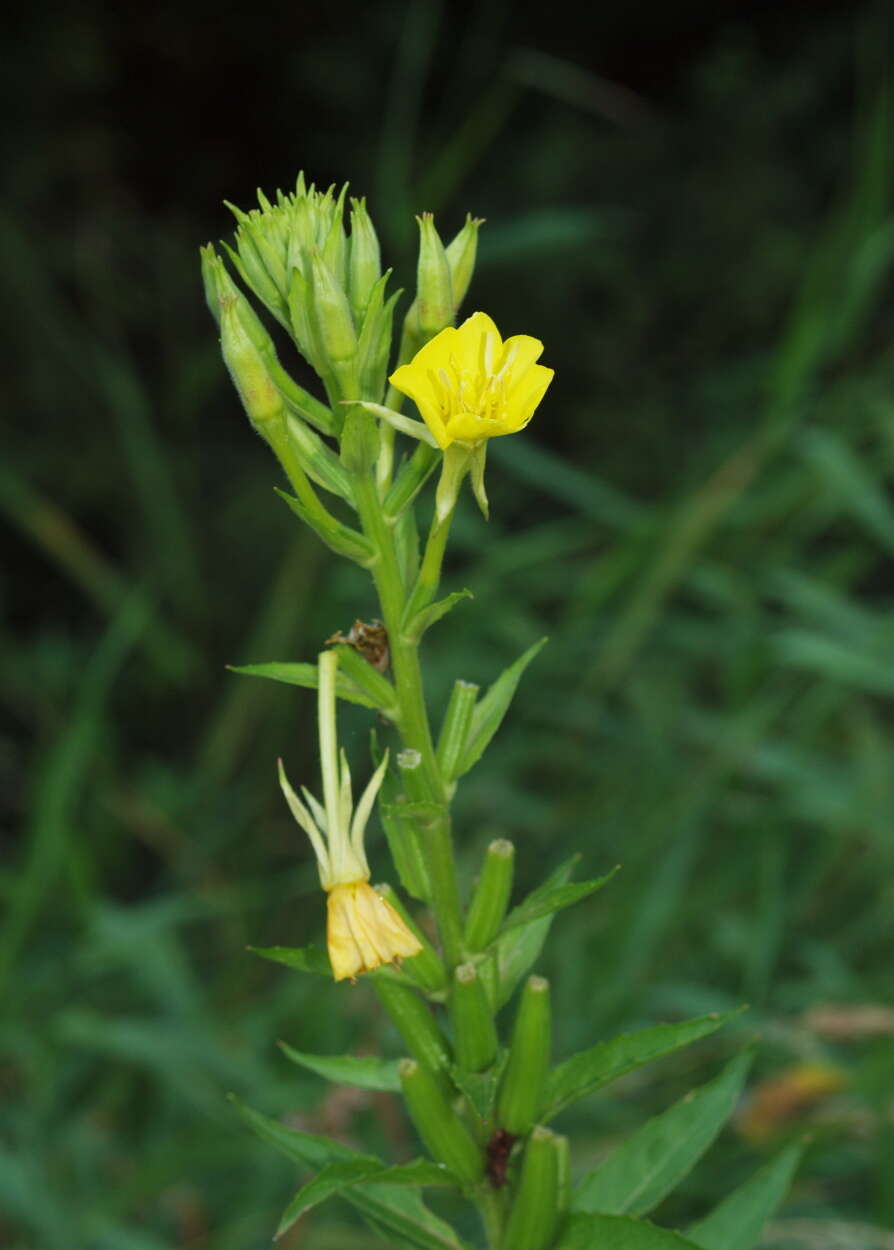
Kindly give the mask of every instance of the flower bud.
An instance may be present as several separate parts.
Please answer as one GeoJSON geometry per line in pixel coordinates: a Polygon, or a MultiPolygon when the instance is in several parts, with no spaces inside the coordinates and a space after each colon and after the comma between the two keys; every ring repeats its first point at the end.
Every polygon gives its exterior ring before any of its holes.
{"type": "Polygon", "coordinates": [[[434,224],[433,214],[424,212],[417,220],[420,228],[420,247],[417,274],[417,313],[419,330],[424,339],[430,339],[453,321],[454,305],[450,268],[445,250],[434,224]]]}
{"type": "Polygon", "coordinates": [[[531,976],[524,987],[516,1017],[508,1061],[498,1095],[498,1121],[501,1127],[514,1135],[521,1135],[527,1132],[539,1113],[544,1081],[550,1056],[550,1007],[549,982],[543,977],[531,976]]]}
{"type": "Polygon", "coordinates": [[[357,349],[357,337],[347,297],[327,264],[317,252],[311,256],[311,274],[310,295],[313,323],[321,351],[323,369],[329,367],[337,379],[342,398],[357,399],[354,361],[357,349]]]}
{"type": "Polygon", "coordinates": [[[468,289],[473,275],[477,252],[478,231],[484,219],[474,218],[469,214],[463,227],[446,248],[446,255],[451,277],[454,320],[468,289]]]}
{"type": "Polygon", "coordinates": [[[373,290],[381,276],[381,264],[379,242],[363,198],[352,200],[348,269],[348,293],[355,324],[361,324],[373,290]]]}
{"type": "Polygon", "coordinates": [[[428,1070],[411,1059],[403,1059],[399,1066],[401,1084],[410,1114],[424,1144],[434,1159],[444,1164],[464,1186],[474,1185],[481,1177],[484,1167],[483,1156],[465,1125],[454,1112],[441,1089],[428,1070]]]}
{"type": "Polygon", "coordinates": [[[470,951],[477,952],[482,951],[496,938],[507,909],[512,887],[514,864],[514,846],[509,840],[496,839],[488,846],[478,883],[469,908],[466,925],[465,944],[470,951]]]}
{"type": "Polygon", "coordinates": [[[262,426],[267,422],[282,418],[285,412],[284,403],[276,386],[271,377],[266,363],[247,329],[240,311],[245,299],[237,296],[224,299],[220,309],[221,348],[225,362],[247,413],[253,425],[262,426]]]}
{"type": "Polygon", "coordinates": [[[481,1072],[492,1065],[496,1057],[498,1042],[494,1017],[488,1004],[484,989],[473,964],[467,963],[456,967],[450,1002],[450,1014],[453,1027],[454,1048],[458,1065],[470,1073],[481,1072]]]}
{"type": "Polygon", "coordinates": [[[505,1232],[503,1244],[506,1250],[547,1250],[552,1245],[562,1213],[561,1190],[562,1157],[567,1155],[567,1141],[543,1126],[535,1126],[526,1146],[516,1193],[505,1232]]]}

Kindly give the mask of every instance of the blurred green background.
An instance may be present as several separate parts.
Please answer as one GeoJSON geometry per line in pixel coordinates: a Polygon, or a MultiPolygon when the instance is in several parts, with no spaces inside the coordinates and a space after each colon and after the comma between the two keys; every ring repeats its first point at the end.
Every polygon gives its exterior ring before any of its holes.
{"type": "MultiPolygon", "coordinates": [[[[306,171],[318,184],[346,180],[367,199],[401,286],[412,286],[416,212],[430,208],[449,237],[469,210],[487,219],[469,309],[486,308],[505,332],[540,336],[557,381],[525,436],[492,446],[490,525],[465,506],[446,580],[476,595],[428,637],[425,660],[434,701],[457,675],[484,683],[542,633],[550,634],[493,749],[461,790],[458,815],[464,882],[495,833],[518,842],[520,890],[577,849],[590,877],[621,861],[624,871],[593,903],[558,917],[540,969],[554,978],[560,1055],[617,1030],[750,1003],[740,1027],[565,1113],[579,1167],[716,1067],[746,1036],[763,1035],[750,1105],[658,1218],[668,1225],[698,1217],[781,1142],[811,1132],[805,1164],[767,1246],[869,1250],[894,1246],[894,1028],[892,1024],[894,585],[894,303],[887,5],[679,3],[661,10],[600,6],[586,17],[502,0],[229,6],[104,6],[95,1],[18,13],[5,78],[0,246],[6,345],[0,660],[0,789],[4,831],[0,936],[0,1242],[17,1250],[252,1250],[265,1245],[297,1178],[291,1167],[249,1136],[224,1099],[228,1090],[292,1123],[407,1158],[415,1143],[391,1097],[330,1089],[280,1056],[279,1037],[307,1051],[398,1049],[365,988],[318,983],[255,959],[246,944],[301,944],[318,936],[323,915],[313,862],[276,789],[273,760],[283,753],[293,779],[313,780],[312,694],[227,674],[226,663],[311,658],[328,634],[376,611],[362,575],[335,563],[274,498],[277,472],[230,390],[198,282],[197,245],[231,232],[223,198],[243,204],[306,171]],[[834,1068],[839,1089],[820,1101],[793,1098],[799,1068],[816,1062],[834,1068]]],[[[319,1249],[379,1244],[338,1204],[315,1211],[282,1244],[319,1249]]],[[[360,761],[369,722],[346,711],[347,746],[360,761]]],[[[370,849],[380,877],[387,862],[378,836],[370,849]]]]}

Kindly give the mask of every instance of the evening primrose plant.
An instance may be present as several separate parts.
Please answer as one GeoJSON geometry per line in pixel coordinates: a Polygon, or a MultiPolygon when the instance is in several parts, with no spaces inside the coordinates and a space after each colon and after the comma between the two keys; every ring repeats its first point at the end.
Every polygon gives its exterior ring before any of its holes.
{"type": "Polygon", "coordinates": [[[547,394],[554,372],[540,361],[544,345],[526,333],[504,337],[485,311],[459,316],[473,274],[480,221],[470,217],[446,247],[430,214],[421,215],[416,293],[393,335],[398,291],[389,292],[375,228],[363,201],[309,185],[299,176],[295,189],[246,212],[236,208],[235,244],[201,249],[207,303],[219,324],[222,355],[253,427],[275,454],[289,489],[277,493],[335,556],[350,561],[373,580],[379,616],[321,640],[316,661],[247,665],[236,671],[317,689],[320,781],[294,789],[281,761],[278,776],[285,802],[316,855],[327,918],[327,949],[270,947],[258,953],[307,974],[333,978],[342,994],[360,977],[368,979],[406,1049],[404,1058],[311,1055],[285,1046],[287,1058],[335,1082],[401,1094],[427,1154],[408,1162],[389,1161],[293,1128],[237,1103],[253,1129],[312,1175],[296,1192],[277,1226],[281,1236],[312,1207],[337,1195],[351,1203],[387,1244],[431,1250],[586,1250],[749,1250],[786,1190],[797,1160],[796,1146],[776,1157],[682,1235],[644,1221],[706,1151],[736,1106],[751,1055],[737,1054],[716,1077],[643,1126],[575,1180],[569,1141],[549,1125],[566,1107],[629,1072],[718,1030],[730,1016],[710,1015],[605,1040],[553,1066],[550,984],[533,970],[556,912],[597,893],[613,873],[574,882],[575,856],[513,907],[514,844],[502,838],[491,843],[471,890],[457,878],[450,807],[462,776],[479,764],[541,642],[534,643],[482,692],[476,684],[457,677],[445,707],[432,709],[426,696],[419,647],[426,633],[468,596],[466,591],[439,596],[443,558],[465,484],[486,516],[485,465],[488,441],[522,432],[547,394]],[[338,700],[359,704],[370,712],[372,758],[353,762],[364,783],[356,800],[351,768],[338,739],[338,700]],[[396,884],[374,885],[363,838],[375,807],[385,833],[396,884]],[[273,332],[317,373],[322,397],[301,387],[282,363],[273,332]],[[427,538],[418,541],[417,506],[432,512],[427,538]],[[458,1204],[477,1208],[482,1244],[458,1204]],[[425,1189],[441,1190],[438,1215],[421,1198],[425,1189]]]}

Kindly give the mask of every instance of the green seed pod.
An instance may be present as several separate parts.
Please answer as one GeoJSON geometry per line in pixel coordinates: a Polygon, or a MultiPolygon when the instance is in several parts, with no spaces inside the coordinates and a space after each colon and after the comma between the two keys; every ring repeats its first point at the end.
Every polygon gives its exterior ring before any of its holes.
{"type": "Polygon", "coordinates": [[[458,966],[455,970],[450,1002],[450,1014],[453,1028],[454,1046],[457,1062],[465,1070],[472,1073],[480,1072],[492,1066],[497,1054],[498,1042],[495,1021],[474,964],[468,963],[458,966]]]}
{"type": "Polygon", "coordinates": [[[467,215],[465,225],[446,248],[446,255],[450,271],[453,301],[453,314],[454,320],[468,289],[473,275],[477,252],[478,231],[484,220],[467,215]]]}
{"type": "Polygon", "coordinates": [[[348,288],[350,303],[356,326],[361,324],[372,292],[381,276],[381,262],[378,238],[363,199],[353,199],[351,211],[351,231],[349,247],[348,276],[348,288]]]}
{"type": "Polygon", "coordinates": [[[455,779],[456,771],[466,743],[479,690],[478,685],[461,680],[455,681],[439,736],[437,747],[437,757],[444,779],[449,782],[455,779]]]}
{"type": "Polygon", "coordinates": [[[417,274],[417,302],[418,327],[424,339],[430,338],[453,322],[454,302],[449,264],[445,250],[434,224],[433,214],[424,212],[417,220],[420,228],[420,247],[417,274]]]}
{"type": "MultiPolygon", "coordinates": [[[[451,1061],[450,1051],[446,1040],[437,1025],[427,1005],[414,990],[382,977],[374,977],[373,982],[377,995],[414,1058],[432,1072],[443,1072],[451,1061]]],[[[443,1088],[447,1088],[446,1077],[443,1088]]]]}
{"type": "Polygon", "coordinates": [[[390,885],[386,883],[374,887],[389,902],[422,946],[422,950],[416,955],[402,960],[402,969],[425,990],[436,993],[447,988],[447,974],[440,956],[410,915],[402,901],[390,885]]]}
{"type": "MultiPolygon", "coordinates": [[[[561,1215],[560,1200],[560,1157],[563,1152],[561,1144],[565,1139],[559,1138],[548,1128],[537,1126],[533,1130],[526,1146],[516,1193],[504,1234],[503,1244],[504,1250],[547,1250],[552,1245],[561,1215]]],[[[567,1141],[564,1150],[567,1154],[567,1141]]]]}
{"type": "Polygon", "coordinates": [[[517,1013],[507,1065],[498,1095],[498,1121],[501,1127],[516,1136],[526,1133],[534,1122],[540,1110],[544,1080],[549,1063],[550,1049],[550,1005],[549,982],[540,976],[530,976],[524,988],[517,1013]]]}
{"type": "Polygon", "coordinates": [[[247,303],[242,296],[228,297],[221,303],[220,316],[221,347],[225,362],[247,413],[253,425],[260,428],[266,423],[283,418],[285,410],[283,400],[271,377],[266,363],[247,329],[240,308],[247,303]]]}
{"type": "Polygon", "coordinates": [[[496,937],[507,909],[512,887],[514,863],[514,845],[506,839],[496,839],[489,844],[477,886],[470,905],[466,924],[465,943],[468,950],[475,952],[483,951],[496,937]]]}
{"type": "Polygon", "coordinates": [[[478,1182],[484,1170],[483,1156],[465,1125],[453,1111],[442,1090],[427,1069],[411,1059],[403,1059],[399,1066],[401,1084],[410,1114],[424,1144],[434,1159],[444,1164],[463,1185],[470,1186],[478,1182]]]}

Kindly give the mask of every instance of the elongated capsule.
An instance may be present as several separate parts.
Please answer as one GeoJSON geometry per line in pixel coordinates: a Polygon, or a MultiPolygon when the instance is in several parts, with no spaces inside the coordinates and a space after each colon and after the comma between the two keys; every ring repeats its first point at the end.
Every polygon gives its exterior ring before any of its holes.
{"type": "Polygon", "coordinates": [[[537,1125],[533,1130],[526,1145],[520,1174],[502,1245],[504,1250],[547,1250],[552,1245],[562,1213],[561,1190],[562,1156],[567,1153],[567,1141],[545,1127],[537,1125]]]}
{"type": "Polygon", "coordinates": [[[437,747],[437,756],[443,777],[449,782],[455,778],[457,768],[467,741],[479,689],[475,684],[459,679],[454,684],[439,736],[437,747]]]}
{"type": "Polygon", "coordinates": [[[455,969],[450,1001],[450,1015],[453,1028],[454,1048],[458,1065],[471,1073],[481,1072],[492,1065],[497,1055],[498,1041],[493,1013],[489,1006],[485,992],[474,965],[466,962],[455,969]]]}
{"type": "Polygon", "coordinates": [[[546,979],[538,976],[530,976],[524,987],[516,1017],[508,1061],[498,1095],[498,1120],[500,1127],[517,1136],[526,1133],[535,1121],[540,1109],[544,1081],[549,1062],[551,1025],[549,983],[546,979]]]}
{"type": "Polygon", "coordinates": [[[468,950],[475,952],[483,951],[496,937],[506,913],[512,887],[514,863],[514,845],[506,839],[496,839],[489,844],[477,886],[473,895],[467,917],[465,943],[468,950]]]}
{"type": "Polygon", "coordinates": [[[375,987],[377,995],[414,1058],[433,1072],[444,1071],[451,1061],[450,1049],[429,1008],[414,990],[383,978],[375,978],[375,987]]]}
{"type": "Polygon", "coordinates": [[[484,1169],[483,1153],[475,1143],[469,1131],[452,1109],[441,1088],[428,1069],[411,1059],[403,1059],[399,1066],[401,1085],[411,1117],[424,1144],[434,1159],[444,1164],[464,1186],[474,1185],[481,1177],[484,1169]]]}

